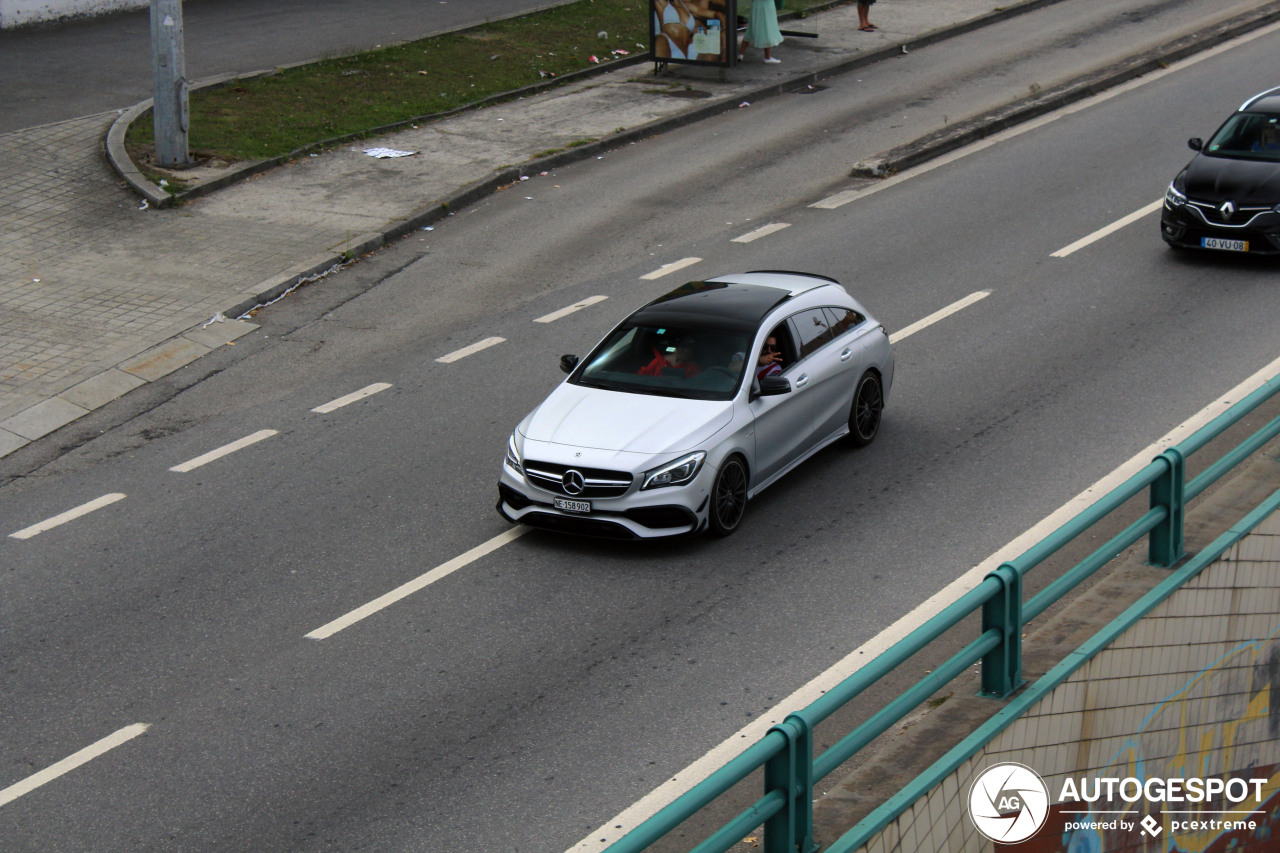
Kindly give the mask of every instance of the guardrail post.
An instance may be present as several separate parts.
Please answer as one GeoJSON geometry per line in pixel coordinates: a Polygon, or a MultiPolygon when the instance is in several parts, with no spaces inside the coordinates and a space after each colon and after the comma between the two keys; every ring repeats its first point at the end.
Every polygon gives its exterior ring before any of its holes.
{"type": "Polygon", "coordinates": [[[813,840],[813,778],[813,728],[804,717],[793,713],[771,730],[782,734],[787,739],[787,748],[766,763],[764,767],[764,783],[765,793],[779,788],[787,794],[787,807],[764,823],[764,853],[815,853],[819,847],[813,840]]]}
{"type": "Polygon", "coordinates": [[[1004,563],[986,577],[995,578],[1001,583],[1001,592],[983,604],[982,623],[983,634],[994,628],[1000,632],[1001,644],[982,658],[980,695],[996,698],[1005,698],[1023,684],[1021,664],[1022,610],[1022,576],[1012,564],[1004,563]]]}
{"type": "Polygon", "coordinates": [[[1186,462],[1183,453],[1176,448],[1170,448],[1152,461],[1165,463],[1167,467],[1165,474],[1151,484],[1150,491],[1150,508],[1163,507],[1167,509],[1167,517],[1150,532],[1148,564],[1165,568],[1173,567],[1184,555],[1186,462]]]}

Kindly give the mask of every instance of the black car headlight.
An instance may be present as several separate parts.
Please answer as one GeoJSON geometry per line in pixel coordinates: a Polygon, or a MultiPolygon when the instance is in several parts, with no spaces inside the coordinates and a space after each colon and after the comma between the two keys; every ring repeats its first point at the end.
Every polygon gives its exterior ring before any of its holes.
{"type": "Polygon", "coordinates": [[[522,467],[519,454],[516,446],[514,432],[509,438],[506,452],[505,463],[519,473],[523,474],[522,467]]]}
{"type": "Polygon", "coordinates": [[[1187,202],[1187,196],[1176,187],[1176,181],[1170,184],[1166,190],[1164,198],[1165,204],[1171,208],[1182,208],[1187,202]]]}
{"type": "Polygon", "coordinates": [[[697,475],[706,457],[706,451],[697,451],[658,468],[643,473],[641,490],[669,486],[676,486],[688,483],[697,475]]]}

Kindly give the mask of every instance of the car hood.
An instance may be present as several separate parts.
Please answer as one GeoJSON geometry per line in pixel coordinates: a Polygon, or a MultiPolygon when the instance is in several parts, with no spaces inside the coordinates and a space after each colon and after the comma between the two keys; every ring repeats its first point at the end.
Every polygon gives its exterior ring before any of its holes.
{"type": "Polygon", "coordinates": [[[647,454],[676,453],[696,448],[731,422],[733,401],[703,401],[602,390],[566,383],[561,385],[521,423],[519,431],[526,439],[576,447],[647,454]]]}
{"type": "Polygon", "coordinates": [[[1280,203],[1280,164],[1201,155],[1194,158],[1187,168],[1185,191],[1188,197],[1196,200],[1213,202],[1234,201],[1237,205],[1258,206],[1270,206],[1280,203]]]}

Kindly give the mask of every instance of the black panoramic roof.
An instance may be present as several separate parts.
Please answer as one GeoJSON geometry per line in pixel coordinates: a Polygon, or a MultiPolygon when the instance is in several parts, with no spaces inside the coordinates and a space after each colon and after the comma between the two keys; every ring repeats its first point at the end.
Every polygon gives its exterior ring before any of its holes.
{"type": "Polygon", "coordinates": [[[633,314],[631,321],[637,324],[679,326],[695,325],[707,327],[753,331],[765,316],[776,306],[791,296],[790,291],[781,287],[720,281],[693,281],[686,284],[656,299],[633,314]]]}

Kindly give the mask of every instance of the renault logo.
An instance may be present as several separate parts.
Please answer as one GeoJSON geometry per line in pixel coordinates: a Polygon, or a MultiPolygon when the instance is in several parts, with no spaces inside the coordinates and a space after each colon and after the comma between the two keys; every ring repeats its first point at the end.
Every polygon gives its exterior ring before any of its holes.
{"type": "Polygon", "coordinates": [[[574,496],[581,494],[585,487],[585,478],[578,470],[570,469],[565,472],[562,476],[562,487],[565,493],[569,495],[574,496]]]}
{"type": "Polygon", "coordinates": [[[1232,201],[1228,200],[1219,207],[1219,212],[1223,219],[1230,219],[1236,211],[1236,207],[1232,201]]]}

